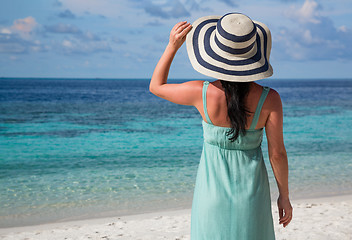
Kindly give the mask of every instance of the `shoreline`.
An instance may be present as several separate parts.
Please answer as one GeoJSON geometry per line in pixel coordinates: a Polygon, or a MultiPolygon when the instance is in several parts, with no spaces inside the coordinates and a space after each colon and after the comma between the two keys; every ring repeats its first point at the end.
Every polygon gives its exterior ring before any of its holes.
{"type": "MultiPolygon", "coordinates": [[[[23,239],[27,238],[34,239],[64,239],[90,238],[116,239],[120,238],[127,239],[189,239],[191,214],[191,208],[183,209],[150,212],[146,213],[112,217],[95,218],[63,222],[49,223],[38,225],[18,227],[0,228],[0,239],[23,239]]],[[[285,228],[278,224],[278,216],[276,202],[272,202],[272,210],[276,235],[276,239],[307,239],[308,235],[312,239],[349,239],[352,234],[352,194],[325,197],[290,200],[294,208],[292,222],[285,228]]]]}
{"type": "MultiPolygon", "coordinates": [[[[146,215],[161,213],[167,213],[181,211],[191,209],[192,199],[191,197],[188,201],[184,201],[183,204],[177,206],[171,207],[167,207],[163,206],[158,208],[153,207],[144,209],[129,211],[130,212],[124,211],[114,211],[90,212],[90,213],[73,216],[64,217],[56,220],[49,220],[44,217],[44,220],[39,222],[35,222],[32,224],[27,224],[11,226],[0,226],[0,235],[3,229],[10,229],[32,227],[45,225],[56,224],[62,224],[72,222],[76,222],[87,221],[97,219],[107,219],[119,217],[139,216],[146,215]]],[[[303,202],[306,200],[313,200],[316,202],[329,200],[330,198],[343,199],[347,196],[352,198],[352,192],[348,192],[346,193],[342,193],[327,195],[321,195],[314,197],[309,196],[306,198],[302,197],[302,195],[291,197],[291,202],[303,202]]],[[[278,193],[271,195],[271,201],[272,205],[276,204],[276,200],[278,196],[278,193]]]]}

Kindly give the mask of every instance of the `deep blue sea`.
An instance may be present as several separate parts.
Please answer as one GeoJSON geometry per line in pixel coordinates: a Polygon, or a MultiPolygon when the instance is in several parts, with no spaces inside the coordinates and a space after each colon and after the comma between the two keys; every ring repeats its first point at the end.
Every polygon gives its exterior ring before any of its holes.
{"type": "MultiPolygon", "coordinates": [[[[17,226],[94,217],[122,215],[167,209],[177,209],[191,206],[196,174],[203,144],[201,117],[195,107],[172,104],[149,93],[149,79],[35,79],[1,78],[0,83],[0,227],[17,226]]],[[[279,92],[282,98],[284,115],[284,136],[289,162],[289,186],[292,199],[344,194],[352,193],[352,80],[294,80],[272,80],[258,81],[263,85],[270,86],[279,92]]],[[[265,137],[262,146],[271,186],[272,202],[277,196],[277,189],[274,176],[268,160],[267,143],[265,137]]],[[[169,82],[184,82],[188,79],[169,82]]]]}

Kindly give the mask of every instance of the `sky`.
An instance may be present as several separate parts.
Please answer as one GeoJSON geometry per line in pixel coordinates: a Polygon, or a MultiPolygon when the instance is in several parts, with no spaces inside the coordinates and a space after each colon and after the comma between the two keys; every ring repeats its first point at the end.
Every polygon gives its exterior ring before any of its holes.
{"type": "MultiPolygon", "coordinates": [[[[157,63],[167,44],[171,28],[179,21],[193,22],[200,17],[211,15],[221,16],[230,12],[242,12],[254,20],[267,24],[271,32],[273,42],[270,60],[275,74],[270,78],[296,78],[300,79],[315,78],[351,78],[352,56],[352,1],[348,0],[225,0],[53,0],[0,0],[0,77],[45,77],[68,78],[150,78],[157,63]]],[[[195,71],[190,64],[184,44],[178,52],[172,64],[169,78],[183,78],[202,79],[207,78],[195,71]]]]}

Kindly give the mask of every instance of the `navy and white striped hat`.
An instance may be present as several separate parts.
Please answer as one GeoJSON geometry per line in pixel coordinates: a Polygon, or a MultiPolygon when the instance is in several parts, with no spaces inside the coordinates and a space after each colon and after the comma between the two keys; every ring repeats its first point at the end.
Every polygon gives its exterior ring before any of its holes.
{"type": "Polygon", "coordinates": [[[240,13],[229,13],[223,16],[208,16],[200,18],[192,24],[193,28],[188,34],[186,41],[188,55],[192,65],[195,70],[207,76],[213,77],[218,79],[236,82],[246,82],[253,81],[269,77],[273,74],[273,69],[269,62],[272,41],[270,31],[266,25],[257,21],[253,21],[247,16],[240,13]]]}

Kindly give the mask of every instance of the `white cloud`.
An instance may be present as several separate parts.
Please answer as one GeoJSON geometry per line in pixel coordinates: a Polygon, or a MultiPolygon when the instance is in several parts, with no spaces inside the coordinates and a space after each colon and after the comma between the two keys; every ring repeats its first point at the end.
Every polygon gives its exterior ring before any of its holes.
{"type": "Polygon", "coordinates": [[[319,7],[318,3],[313,0],[306,0],[302,6],[298,9],[294,5],[287,13],[287,15],[292,19],[299,22],[304,23],[312,23],[316,24],[321,23],[319,19],[320,15],[318,11],[319,7]]]}
{"type": "Polygon", "coordinates": [[[101,40],[99,39],[101,38],[97,35],[89,31],[85,31],[87,32],[82,33],[80,37],[86,40],[97,41],[101,40]]]}
{"type": "Polygon", "coordinates": [[[41,25],[32,17],[30,16],[22,19],[16,19],[11,26],[0,28],[0,53],[17,54],[26,54],[36,52],[41,52],[48,51],[53,49],[59,51],[64,54],[89,54],[99,52],[108,52],[112,50],[108,42],[103,40],[97,35],[89,31],[84,31],[72,24],[58,23],[51,25],[41,25]],[[37,39],[43,37],[43,43],[37,39]]]}
{"type": "Polygon", "coordinates": [[[10,29],[6,28],[2,28],[0,31],[0,33],[5,34],[11,34],[12,33],[10,29]]]}
{"type": "Polygon", "coordinates": [[[28,33],[32,31],[37,24],[36,20],[32,17],[30,16],[28,17],[23,19],[19,19],[15,20],[13,25],[12,28],[16,30],[21,32],[25,32],[28,33]]]}
{"type": "Polygon", "coordinates": [[[30,16],[27,17],[22,19],[16,19],[14,20],[12,25],[7,27],[2,28],[0,29],[0,33],[5,34],[11,34],[16,33],[22,35],[20,36],[28,37],[28,35],[32,33],[38,25],[34,17],[30,16]]]}
{"type": "Polygon", "coordinates": [[[108,17],[115,18],[123,11],[126,4],[127,3],[123,0],[116,1],[114,0],[98,0],[100,1],[94,0],[60,0],[60,2],[63,7],[63,8],[68,9],[73,13],[79,15],[83,15],[89,13],[106,16],[108,17]]]}
{"type": "Polygon", "coordinates": [[[28,39],[35,28],[38,24],[35,19],[31,16],[30,16],[23,19],[16,19],[11,27],[12,32],[16,32],[17,33],[23,38],[28,39]]]}
{"type": "Polygon", "coordinates": [[[72,48],[73,47],[72,42],[71,42],[67,40],[63,40],[62,45],[64,47],[68,48],[72,48]]]}
{"type": "Polygon", "coordinates": [[[312,36],[311,30],[307,29],[306,29],[302,31],[303,41],[308,44],[317,44],[321,43],[321,40],[312,36]]]}
{"type": "Polygon", "coordinates": [[[48,47],[42,44],[39,40],[35,39],[36,35],[36,28],[40,25],[36,21],[34,17],[30,16],[22,19],[18,19],[14,20],[12,25],[4,28],[0,29],[0,53],[21,54],[32,52],[37,52],[44,51],[48,50],[48,47]]]}
{"type": "Polygon", "coordinates": [[[89,54],[99,52],[108,52],[112,51],[112,50],[108,42],[104,41],[83,41],[78,38],[72,37],[68,39],[64,39],[61,43],[61,48],[57,49],[61,52],[68,55],[75,54],[89,54]]]}
{"type": "Polygon", "coordinates": [[[33,51],[37,52],[40,51],[44,51],[45,49],[40,42],[36,41],[29,40],[21,38],[18,34],[1,34],[0,32],[0,53],[19,54],[27,53],[33,51]]]}
{"type": "Polygon", "coordinates": [[[19,59],[17,58],[19,57],[12,55],[8,58],[12,61],[15,61],[19,59]]]}
{"type": "Polygon", "coordinates": [[[283,59],[304,60],[325,60],[348,59],[352,59],[352,50],[349,46],[352,39],[352,31],[345,26],[335,27],[334,23],[331,18],[321,15],[321,7],[318,6],[318,3],[313,0],[306,0],[302,6],[291,12],[288,16],[293,22],[290,24],[286,24],[274,37],[274,48],[278,48],[275,53],[283,59]]]}
{"type": "Polygon", "coordinates": [[[342,27],[341,25],[338,29],[339,32],[344,32],[344,33],[348,32],[348,28],[344,25],[342,27]]]}

